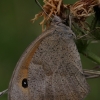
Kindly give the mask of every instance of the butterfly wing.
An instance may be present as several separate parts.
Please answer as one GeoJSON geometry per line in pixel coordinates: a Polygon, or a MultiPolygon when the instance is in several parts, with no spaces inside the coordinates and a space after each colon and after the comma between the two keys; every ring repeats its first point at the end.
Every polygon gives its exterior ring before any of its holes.
{"type": "Polygon", "coordinates": [[[24,53],[18,63],[13,73],[13,74],[12,78],[10,82],[8,96],[9,94],[9,100],[19,100],[17,99],[24,100],[82,100],[88,94],[89,88],[88,90],[88,85],[82,71],[82,67],[78,51],[77,50],[76,46],[72,37],[72,31],[68,28],[62,24],[60,25],[61,24],[53,26],[52,27],[38,37],[28,48],[24,53]]]}
{"type": "Polygon", "coordinates": [[[32,42],[30,46],[28,47],[22,55],[17,64],[15,68],[9,84],[8,95],[8,99],[11,100],[19,100],[17,99],[22,100],[30,100],[29,98],[28,87],[25,86],[24,88],[23,84],[27,84],[28,72],[30,62],[34,54],[38,47],[41,43],[42,40],[47,36],[55,30],[52,29],[55,29],[51,27],[47,30],[49,31],[46,31],[39,36],[36,40],[32,42]]]}
{"type": "Polygon", "coordinates": [[[72,31],[63,27],[59,26],[58,25],[56,29],[55,27],[55,31],[43,40],[39,46],[33,57],[29,66],[29,73],[28,77],[29,85],[29,92],[34,100],[81,100],[86,97],[87,93],[88,95],[89,88],[85,78],[83,74],[82,67],[79,54],[74,41],[72,37],[70,35],[72,31]]]}

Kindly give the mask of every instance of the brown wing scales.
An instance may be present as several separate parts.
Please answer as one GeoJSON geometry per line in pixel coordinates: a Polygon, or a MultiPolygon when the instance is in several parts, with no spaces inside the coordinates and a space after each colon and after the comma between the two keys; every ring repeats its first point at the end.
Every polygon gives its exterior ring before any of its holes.
{"type": "Polygon", "coordinates": [[[73,40],[74,39],[65,39],[62,34],[66,34],[64,33],[60,33],[60,36],[56,31],[44,39],[39,46],[38,49],[34,55],[30,65],[31,67],[29,71],[29,72],[33,72],[29,75],[29,84],[30,88],[32,87],[36,88],[31,92],[33,93],[35,97],[33,98],[36,100],[82,100],[87,95],[88,91],[88,85],[84,76],[82,73],[82,67],[77,49],[73,40]],[[38,70],[36,74],[34,73],[35,69],[39,69],[38,70]],[[36,79],[35,80],[31,80],[33,79],[33,75],[36,79]],[[34,70],[31,71],[32,67],[34,70]],[[37,99],[35,99],[39,97],[41,98],[37,99]],[[70,47],[73,46],[75,47],[70,47]],[[55,36],[56,34],[56,38],[55,36]],[[75,53],[76,51],[76,55],[75,53]],[[49,76],[48,74],[49,72],[49,76]],[[36,64],[38,65],[35,65],[36,64]]]}

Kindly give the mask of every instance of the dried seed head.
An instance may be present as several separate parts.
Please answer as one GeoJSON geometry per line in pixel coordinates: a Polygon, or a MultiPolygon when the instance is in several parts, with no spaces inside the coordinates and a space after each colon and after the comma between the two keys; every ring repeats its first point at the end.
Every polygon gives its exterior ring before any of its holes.
{"type": "Polygon", "coordinates": [[[100,0],[96,0],[98,4],[100,4],[100,0]]]}
{"type": "Polygon", "coordinates": [[[46,27],[49,26],[50,22],[49,18],[50,20],[50,16],[52,19],[53,15],[56,15],[63,19],[65,16],[66,18],[65,14],[66,8],[63,4],[62,0],[45,0],[43,1],[44,3],[43,7],[44,11],[49,15],[47,16],[43,11],[38,14],[36,14],[34,19],[32,19],[33,22],[37,19],[42,16],[44,17],[43,21],[39,24],[42,25],[42,29],[44,30],[44,26],[46,23],[46,27]]]}
{"type": "Polygon", "coordinates": [[[38,14],[36,14],[34,19],[32,19],[32,23],[33,22],[40,17],[44,17],[41,23],[39,24],[42,25],[42,29],[44,32],[45,28],[44,30],[44,25],[46,25],[46,29],[49,27],[50,23],[50,18],[51,18],[55,15],[59,16],[61,19],[68,19],[66,18],[68,15],[67,10],[70,10],[71,15],[74,21],[75,22],[79,25],[84,27],[85,26],[84,24],[86,23],[84,23],[86,20],[86,18],[94,14],[94,8],[93,10],[94,6],[95,6],[100,4],[100,0],[79,0],[75,3],[72,5],[67,4],[63,4],[63,1],[61,0],[43,0],[44,3],[43,8],[45,12],[43,12],[43,11],[38,14]],[[48,16],[44,13],[46,12],[48,15],[48,16]]]}
{"type": "Polygon", "coordinates": [[[94,12],[93,7],[98,4],[98,1],[96,0],[80,0],[78,1],[74,4],[71,6],[70,7],[70,11],[76,22],[80,24],[84,23],[84,22],[88,16],[92,16],[90,15],[94,14],[94,12]]]}

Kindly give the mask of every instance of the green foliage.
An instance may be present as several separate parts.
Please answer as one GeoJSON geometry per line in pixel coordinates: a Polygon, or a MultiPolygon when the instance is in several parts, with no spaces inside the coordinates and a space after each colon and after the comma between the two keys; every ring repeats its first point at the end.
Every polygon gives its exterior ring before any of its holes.
{"type": "Polygon", "coordinates": [[[98,16],[95,16],[90,19],[92,21],[90,22],[87,20],[88,21],[83,23],[87,23],[89,24],[83,27],[79,27],[79,25],[74,22],[72,25],[72,29],[75,33],[77,37],[76,42],[77,47],[79,52],[85,56],[86,57],[93,61],[95,63],[99,65],[100,63],[100,57],[94,53],[89,50],[89,45],[93,43],[95,41],[97,44],[99,42],[100,38],[100,18],[99,20],[98,16]]]}

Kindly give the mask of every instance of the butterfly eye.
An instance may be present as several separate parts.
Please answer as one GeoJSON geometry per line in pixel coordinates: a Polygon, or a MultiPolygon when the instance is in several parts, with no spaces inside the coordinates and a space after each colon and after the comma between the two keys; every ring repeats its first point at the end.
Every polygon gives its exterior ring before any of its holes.
{"type": "Polygon", "coordinates": [[[25,89],[26,88],[28,87],[28,83],[26,78],[25,77],[22,81],[22,85],[25,89]]]}

